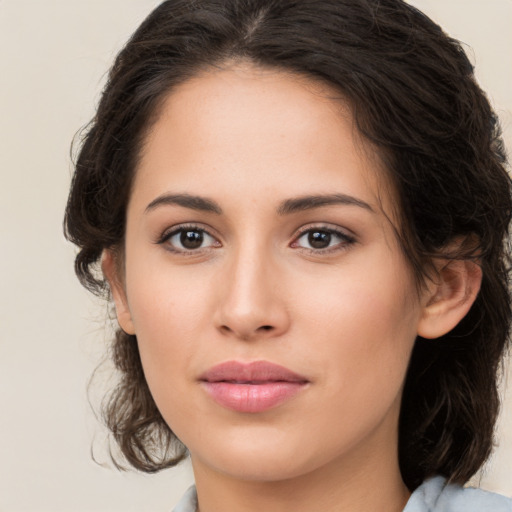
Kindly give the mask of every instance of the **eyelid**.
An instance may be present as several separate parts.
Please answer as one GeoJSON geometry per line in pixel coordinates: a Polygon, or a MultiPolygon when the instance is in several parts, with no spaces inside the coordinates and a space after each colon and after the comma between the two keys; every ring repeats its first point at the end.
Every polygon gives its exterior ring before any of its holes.
{"type": "MultiPolygon", "coordinates": [[[[356,236],[348,229],[335,225],[324,223],[306,225],[298,229],[294,236],[290,246],[298,250],[315,254],[320,255],[347,250],[349,246],[356,242],[356,236]],[[315,230],[329,233],[339,238],[340,242],[332,246],[324,248],[310,248],[299,246],[297,241],[306,234],[315,230]]],[[[155,243],[159,245],[166,245],[165,249],[176,254],[187,255],[198,254],[222,246],[218,236],[212,233],[212,229],[199,223],[182,223],[170,227],[164,230],[162,234],[157,237],[155,243]],[[173,246],[167,243],[172,237],[185,230],[201,232],[214,239],[215,243],[205,247],[200,247],[196,249],[181,249],[173,246]]]]}
{"type": "Polygon", "coordinates": [[[346,250],[357,241],[356,236],[349,230],[336,225],[321,223],[319,224],[309,225],[301,227],[294,236],[291,245],[299,250],[319,255],[342,251],[346,250]],[[297,241],[306,234],[315,231],[315,230],[329,233],[334,235],[341,239],[341,242],[333,246],[321,249],[308,248],[297,245],[297,241]]]}
{"type": "Polygon", "coordinates": [[[207,250],[219,247],[222,245],[217,236],[211,233],[211,229],[197,223],[184,223],[172,226],[164,230],[162,234],[156,239],[155,243],[159,245],[165,245],[167,244],[166,249],[173,253],[185,255],[192,254],[198,254],[207,250]],[[175,235],[183,231],[188,231],[195,231],[203,233],[215,240],[216,245],[212,245],[195,249],[182,249],[174,247],[166,243],[175,235]]]}

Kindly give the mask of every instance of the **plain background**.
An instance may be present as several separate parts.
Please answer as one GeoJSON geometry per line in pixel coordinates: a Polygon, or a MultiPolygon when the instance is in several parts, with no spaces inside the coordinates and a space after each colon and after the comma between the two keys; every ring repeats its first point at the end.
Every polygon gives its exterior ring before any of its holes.
{"type": "MultiPolygon", "coordinates": [[[[106,433],[92,413],[87,399],[87,383],[108,345],[108,305],[82,291],[73,273],[74,249],[63,239],[61,225],[71,174],[70,144],[75,133],[92,117],[111,60],[140,22],[159,2],[154,0],[0,0],[0,269],[0,512],[169,511],[193,479],[188,465],[153,476],[118,472],[109,461],[106,433]],[[91,449],[99,463],[92,462],[91,449]]],[[[509,149],[512,143],[512,0],[414,0],[414,4],[429,14],[452,35],[467,44],[480,81],[500,115],[509,149]]],[[[512,392],[509,388],[500,422],[497,451],[479,482],[482,487],[512,495],[512,392]]],[[[109,371],[100,373],[98,381],[103,383],[109,371]]],[[[93,402],[99,391],[93,387],[90,394],[93,402]]]]}

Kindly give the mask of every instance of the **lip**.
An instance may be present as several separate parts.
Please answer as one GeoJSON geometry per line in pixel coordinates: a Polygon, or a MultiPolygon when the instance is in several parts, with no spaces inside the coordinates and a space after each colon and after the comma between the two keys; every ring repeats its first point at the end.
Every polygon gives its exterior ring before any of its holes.
{"type": "Polygon", "coordinates": [[[220,405],[239,412],[257,413],[262,412],[277,406],[287,401],[299,393],[309,382],[307,378],[292,371],[280,365],[266,361],[257,361],[246,363],[235,361],[227,361],[211,368],[199,377],[200,383],[210,397],[220,405]]]}

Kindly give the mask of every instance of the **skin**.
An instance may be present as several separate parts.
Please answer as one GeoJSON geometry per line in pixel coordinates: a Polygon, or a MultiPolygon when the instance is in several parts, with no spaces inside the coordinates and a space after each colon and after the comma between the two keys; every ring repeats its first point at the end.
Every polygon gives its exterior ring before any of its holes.
{"type": "Polygon", "coordinates": [[[293,75],[240,65],[201,74],[171,91],[148,135],[127,210],[126,238],[122,265],[106,250],[102,267],[111,284],[120,325],[127,332],[137,335],[143,367],[153,397],[168,425],[190,450],[201,511],[401,511],[410,495],[400,476],[397,455],[397,427],[404,376],[417,333],[432,338],[450,330],[466,313],[478,290],[480,273],[465,262],[438,263],[439,275],[418,293],[414,278],[398,244],[391,223],[394,199],[378,157],[359,140],[349,109],[327,87],[293,75]],[[219,406],[202,388],[197,378],[210,367],[226,361],[272,361],[306,377],[309,382],[293,399],[262,413],[241,413],[219,406]],[[336,194],[345,200],[283,213],[283,202],[306,196],[336,194]],[[198,196],[211,200],[222,213],[202,210],[162,198],[175,194],[198,196]],[[204,230],[202,246],[185,250],[178,230],[184,226],[197,234],[204,230]],[[328,239],[328,230],[334,231],[326,248],[312,247],[308,234],[315,230],[328,239]]]}

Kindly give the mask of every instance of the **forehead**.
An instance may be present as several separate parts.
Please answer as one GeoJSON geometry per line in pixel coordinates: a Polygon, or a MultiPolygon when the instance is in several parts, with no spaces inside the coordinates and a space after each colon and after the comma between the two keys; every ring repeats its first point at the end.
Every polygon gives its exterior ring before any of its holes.
{"type": "Polygon", "coordinates": [[[392,211],[391,193],[385,170],[376,152],[360,135],[355,126],[350,107],[338,90],[321,82],[288,72],[257,68],[250,65],[240,65],[204,72],[173,89],[163,101],[157,118],[146,138],[135,180],[134,193],[141,188],[155,195],[170,187],[204,189],[221,194],[229,189],[250,195],[277,187],[287,189],[290,196],[303,193],[305,189],[321,193],[332,192],[332,187],[340,187],[343,193],[351,192],[361,194],[363,187],[378,210],[386,202],[385,210],[392,211]]]}

